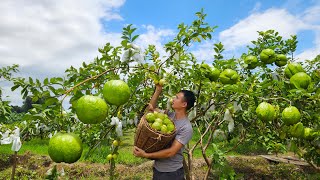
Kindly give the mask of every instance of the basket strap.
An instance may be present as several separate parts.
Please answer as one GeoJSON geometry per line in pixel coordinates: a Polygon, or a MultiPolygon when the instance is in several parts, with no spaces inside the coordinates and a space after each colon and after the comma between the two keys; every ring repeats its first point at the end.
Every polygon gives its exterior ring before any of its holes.
{"type": "Polygon", "coordinates": [[[157,142],[161,141],[161,134],[159,134],[157,138],[152,138],[151,136],[152,139],[156,139],[157,141],[147,148],[144,150],[146,151],[154,146],[157,142]]]}

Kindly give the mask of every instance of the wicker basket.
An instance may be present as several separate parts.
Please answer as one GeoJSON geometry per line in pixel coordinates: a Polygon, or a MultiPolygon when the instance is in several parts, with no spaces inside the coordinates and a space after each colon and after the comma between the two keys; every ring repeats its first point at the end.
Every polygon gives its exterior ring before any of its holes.
{"type": "Polygon", "coordinates": [[[134,141],[134,145],[142,149],[147,153],[154,152],[164,149],[169,143],[173,141],[174,138],[176,133],[176,129],[174,129],[174,131],[169,134],[164,134],[151,128],[147,121],[146,122],[145,116],[143,116],[140,121],[136,130],[134,141]]]}

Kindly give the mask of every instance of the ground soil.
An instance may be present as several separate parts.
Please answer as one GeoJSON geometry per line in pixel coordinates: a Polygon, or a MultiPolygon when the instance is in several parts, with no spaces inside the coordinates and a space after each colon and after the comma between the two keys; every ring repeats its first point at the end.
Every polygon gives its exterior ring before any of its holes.
{"type": "MultiPolygon", "coordinates": [[[[18,156],[18,162],[16,172],[16,179],[44,179],[46,172],[55,165],[57,165],[57,170],[61,173],[63,168],[64,176],[61,176],[57,179],[109,179],[108,169],[109,171],[109,165],[107,164],[84,162],[79,162],[72,164],[67,164],[63,163],[57,164],[51,161],[51,159],[47,156],[36,155],[29,152],[18,156]]],[[[320,171],[311,167],[312,166],[305,165],[301,166],[292,164],[277,162],[268,160],[260,156],[228,156],[227,159],[228,162],[238,175],[239,179],[246,179],[250,180],[261,179],[320,179],[320,171]]],[[[131,165],[116,164],[116,171],[118,175],[115,179],[151,179],[152,173],[152,165],[153,161],[148,161],[141,164],[131,165]]],[[[9,179],[11,174],[13,160],[13,156],[5,155],[0,155],[0,179],[9,179]]],[[[206,163],[201,159],[194,159],[193,163],[194,169],[193,174],[195,179],[203,179],[205,173],[207,168],[206,163]]],[[[209,177],[209,179],[219,179],[214,172],[209,177]]]]}

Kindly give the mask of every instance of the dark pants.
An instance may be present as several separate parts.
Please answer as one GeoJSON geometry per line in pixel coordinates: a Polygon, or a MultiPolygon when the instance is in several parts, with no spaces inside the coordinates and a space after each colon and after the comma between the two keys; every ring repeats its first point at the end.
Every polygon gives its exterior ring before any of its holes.
{"type": "Polygon", "coordinates": [[[160,172],[154,168],[153,169],[153,180],[185,180],[184,175],[184,171],[183,167],[175,171],[171,172],[160,172]]]}

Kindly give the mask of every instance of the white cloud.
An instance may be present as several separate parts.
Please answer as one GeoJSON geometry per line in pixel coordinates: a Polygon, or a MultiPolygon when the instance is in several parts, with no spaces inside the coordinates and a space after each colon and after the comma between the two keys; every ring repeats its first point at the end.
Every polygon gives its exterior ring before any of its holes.
{"type": "MultiPolygon", "coordinates": [[[[0,4],[0,67],[15,64],[20,64],[20,72],[14,76],[44,79],[45,77],[62,76],[65,69],[71,66],[77,67],[81,65],[83,61],[92,61],[98,54],[98,48],[104,46],[106,42],[110,42],[114,47],[120,45],[122,32],[111,32],[104,28],[104,24],[111,20],[123,20],[118,11],[118,10],[125,2],[125,0],[95,0],[91,1],[81,0],[34,1],[10,0],[3,0],[0,4]]],[[[150,44],[154,44],[160,52],[164,52],[163,47],[163,43],[166,38],[173,35],[175,31],[168,29],[158,29],[151,25],[147,25],[140,28],[146,31],[137,40],[137,44],[145,48],[150,44]]],[[[5,95],[11,96],[5,99],[12,101],[13,104],[20,104],[21,100],[20,91],[16,91],[10,94],[10,85],[1,83],[5,95]]]]}
{"type": "MultiPolygon", "coordinates": [[[[40,1],[30,0],[26,1],[22,0],[2,0],[0,4],[0,67],[15,64],[20,64],[20,72],[14,76],[38,78],[42,79],[45,77],[59,76],[63,75],[65,69],[71,66],[77,67],[84,61],[91,61],[97,56],[98,48],[103,46],[107,42],[115,43],[120,41],[121,33],[107,33],[103,26],[103,22],[107,22],[111,20],[116,20],[120,21],[123,19],[117,10],[125,3],[125,0],[93,0],[89,1],[85,0],[58,0],[54,1],[46,0],[40,1]]],[[[11,97],[5,99],[12,101],[12,104],[21,104],[21,96],[18,90],[10,94],[10,85],[0,82],[5,96],[9,95],[11,97]]]]}
{"type": "Polygon", "coordinates": [[[310,8],[309,8],[303,13],[302,18],[305,21],[309,23],[318,23],[319,26],[320,20],[320,5],[318,6],[314,6],[310,8]]]}
{"type": "Polygon", "coordinates": [[[246,46],[247,45],[251,44],[251,41],[257,39],[258,35],[257,31],[264,31],[269,29],[273,29],[279,32],[282,37],[286,38],[290,38],[290,35],[294,35],[306,30],[314,32],[315,36],[314,47],[309,49],[306,49],[301,53],[296,56],[301,60],[302,59],[314,58],[319,53],[320,45],[320,6],[313,6],[305,10],[303,13],[295,15],[291,13],[285,9],[278,9],[272,8],[267,10],[263,12],[256,12],[256,6],[260,6],[256,4],[252,14],[246,18],[241,20],[230,28],[223,31],[219,34],[219,38],[225,46],[227,51],[234,52],[246,46]]]}
{"type": "Polygon", "coordinates": [[[270,29],[274,29],[280,33],[284,38],[287,38],[301,30],[308,28],[308,25],[301,20],[294,16],[284,9],[270,9],[262,13],[256,13],[252,14],[248,17],[240,21],[229,29],[225,30],[220,33],[219,37],[222,42],[228,49],[232,50],[240,47],[246,45],[250,44],[251,41],[257,39],[258,35],[257,31],[264,31],[270,29]]]}
{"type": "Polygon", "coordinates": [[[316,57],[316,56],[320,54],[320,27],[318,27],[318,31],[316,33],[315,37],[316,37],[314,42],[312,42],[316,45],[312,48],[306,49],[302,52],[300,54],[296,55],[296,57],[298,61],[302,61],[307,60],[305,59],[311,60],[316,57]]]}
{"type": "Polygon", "coordinates": [[[196,57],[199,62],[206,61],[206,63],[212,64],[214,57],[215,53],[216,54],[214,50],[214,43],[216,43],[212,40],[208,41],[205,41],[197,46],[196,45],[196,49],[191,51],[192,54],[196,57]]]}
{"type": "Polygon", "coordinates": [[[1,60],[0,65],[10,65],[14,63],[24,66],[34,66],[39,68],[62,73],[66,67],[72,65],[76,66],[85,60],[90,60],[94,58],[98,48],[102,46],[108,36],[105,33],[101,21],[116,20],[120,20],[123,18],[115,10],[124,4],[125,0],[114,0],[110,1],[98,0],[89,1],[83,0],[30,1],[16,0],[3,0],[0,4],[0,56],[1,60]]]}
{"type": "Polygon", "coordinates": [[[170,29],[162,29],[156,28],[152,25],[145,25],[141,26],[145,29],[146,29],[146,32],[140,35],[136,42],[136,43],[144,49],[148,48],[148,45],[154,45],[161,55],[165,55],[166,54],[164,49],[163,48],[165,42],[168,38],[173,37],[174,33],[175,34],[174,30],[170,29]]]}
{"type": "Polygon", "coordinates": [[[318,2],[319,5],[313,6],[305,10],[303,14],[302,13],[301,18],[304,22],[308,23],[311,28],[309,29],[315,32],[315,38],[313,42],[314,46],[314,47],[307,49],[306,49],[301,53],[297,55],[296,56],[298,60],[298,61],[302,61],[306,59],[308,59],[310,60],[314,58],[318,55],[320,54],[320,3],[318,2]]]}

